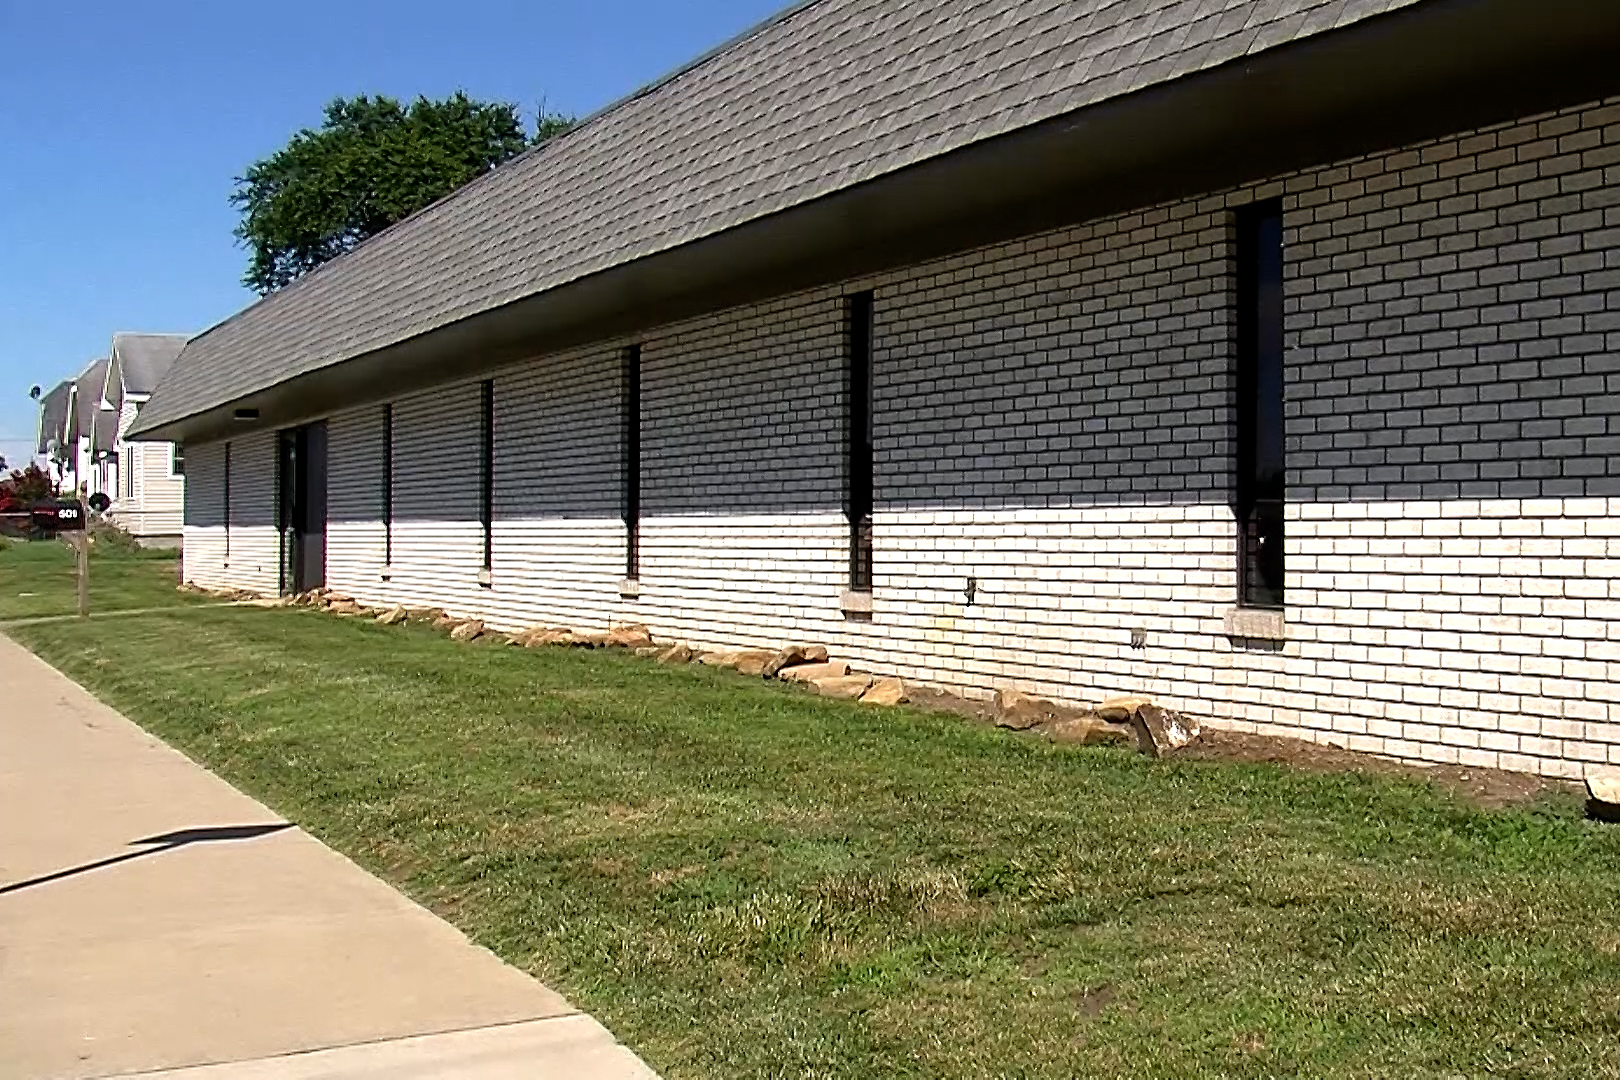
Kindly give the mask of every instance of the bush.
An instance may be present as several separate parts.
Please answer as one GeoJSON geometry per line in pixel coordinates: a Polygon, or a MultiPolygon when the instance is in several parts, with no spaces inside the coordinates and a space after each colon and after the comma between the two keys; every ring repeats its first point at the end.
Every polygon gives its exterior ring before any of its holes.
{"type": "Polygon", "coordinates": [[[109,519],[97,518],[90,522],[87,531],[93,551],[105,554],[134,554],[143,551],[137,539],[129,532],[109,519]]]}

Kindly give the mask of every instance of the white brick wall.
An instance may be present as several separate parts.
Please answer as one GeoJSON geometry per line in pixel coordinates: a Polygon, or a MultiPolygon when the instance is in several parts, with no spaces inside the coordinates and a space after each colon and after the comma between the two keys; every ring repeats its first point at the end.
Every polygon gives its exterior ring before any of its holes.
{"type": "Polygon", "coordinates": [[[203,444],[188,450],[189,483],[185,487],[184,580],[207,587],[234,587],[274,595],[280,587],[279,538],[276,527],[276,437],[274,432],[256,432],[229,441],[229,506],[226,502],[226,443],[203,444]]]}
{"type": "MultiPolygon", "coordinates": [[[[188,480],[184,492],[183,572],[185,581],[208,588],[223,588],[232,585],[232,575],[227,565],[224,500],[225,443],[220,442],[187,447],[188,480]]],[[[233,452],[233,472],[236,465],[233,452]]]]}
{"type": "Polygon", "coordinates": [[[1403,757],[1576,774],[1590,761],[1620,761],[1614,670],[1620,608],[1620,405],[1620,106],[1610,102],[1116,217],[664,328],[643,340],[641,598],[621,600],[619,341],[518,366],[497,378],[494,582],[479,587],[477,383],[462,383],[396,402],[393,580],[381,580],[379,406],[332,419],[330,583],[365,600],[435,604],[509,625],[646,621],[659,636],[738,645],[813,638],[874,667],[980,694],[1007,683],[1075,701],[1140,690],[1233,727],[1316,738],[1403,757]],[[1288,640],[1277,646],[1231,638],[1224,631],[1234,598],[1232,209],[1256,198],[1282,196],[1287,238],[1288,640]],[[876,581],[872,621],[847,621],[838,608],[848,569],[842,498],[843,295],[875,288],[876,581]]]}

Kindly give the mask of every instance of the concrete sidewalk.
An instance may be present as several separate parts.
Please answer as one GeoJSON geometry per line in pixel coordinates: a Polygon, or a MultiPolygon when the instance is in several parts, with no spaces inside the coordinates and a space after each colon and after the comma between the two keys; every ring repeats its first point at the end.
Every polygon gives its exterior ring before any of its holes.
{"type": "Polygon", "coordinates": [[[472,944],[459,932],[140,729],[12,642],[0,635],[0,1080],[74,1080],[131,1074],[199,1080],[302,1080],[380,1077],[500,1080],[537,1077],[648,1078],[654,1075],[603,1028],[542,985],[472,944]]]}

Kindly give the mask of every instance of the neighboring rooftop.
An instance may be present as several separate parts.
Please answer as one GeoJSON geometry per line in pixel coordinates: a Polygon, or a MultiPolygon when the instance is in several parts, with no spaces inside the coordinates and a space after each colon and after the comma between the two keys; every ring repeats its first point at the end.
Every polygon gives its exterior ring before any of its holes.
{"type": "Polygon", "coordinates": [[[36,449],[37,454],[44,455],[49,453],[49,441],[64,439],[73,384],[72,380],[64,380],[42,396],[39,403],[40,417],[36,449]]]}
{"type": "Polygon", "coordinates": [[[151,430],[532,295],[692,242],[1010,131],[1424,0],[813,0],[755,28],[735,41],[468,185],[192,340],[142,413],[137,429],[151,430]]]}
{"type": "MultiPolygon", "coordinates": [[[[119,332],[113,335],[111,359],[118,369],[124,393],[149,395],[180,354],[188,339],[188,335],[119,332]]],[[[115,407],[121,402],[112,401],[115,407]]]]}
{"type": "Polygon", "coordinates": [[[73,382],[73,405],[72,427],[68,434],[70,438],[78,438],[93,433],[96,416],[102,399],[108,360],[104,358],[93,361],[73,382]]]}

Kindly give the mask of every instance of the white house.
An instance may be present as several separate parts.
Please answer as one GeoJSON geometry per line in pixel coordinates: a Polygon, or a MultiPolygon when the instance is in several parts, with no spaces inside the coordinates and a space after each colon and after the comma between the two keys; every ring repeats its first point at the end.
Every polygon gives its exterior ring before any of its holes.
{"type": "Polygon", "coordinates": [[[111,498],[110,517],[145,544],[177,544],[181,541],[184,482],[184,455],[178,444],[159,442],[130,443],[124,437],[160,379],[176,359],[187,340],[185,335],[115,333],[98,400],[91,455],[94,462],[94,488],[111,498]]]}
{"type": "Polygon", "coordinates": [[[72,401],[74,381],[65,379],[40,397],[36,445],[36,453],[45,459],[53,480],[60,485],[66,483],[69,471],[60,450],[67,436],[69,408],[72,401]]]}
{"type": "Polygon", "coordinates": [[[1002,684],[1077,702],[1142,691],[1219,726],[1313,739],[1406,758],[1572,775],[1620,759],[1620,3],[1591,0],[1149,0],[812,0],[789,11],[457,192],[192,340],[135,421],[135,435],[186,444],[185,574],[196,583],[278,592],[322,583],[372,604],[436,605],[502,626],[646,624],[660,637],[739,646],[814,639],[874,670],[983,695],[1002,684]]]}
{"type": "Polygon", "coordinates": [[[93,437],[107,366],[107,359],[98,359],[91,362],[79,375],[51,391],[41,402],[41,445],[46,446],[54,439],[60,448],[56,466],[59,485],[64,492],[85,496],[92,494],[98,477],[93,446],[93,437]],[[60,410],[54,407],[57,395],[66,387],[60,410]],[[60,424],[59,429],[49,432],[45,430],[47,423],[60,424]]]}

